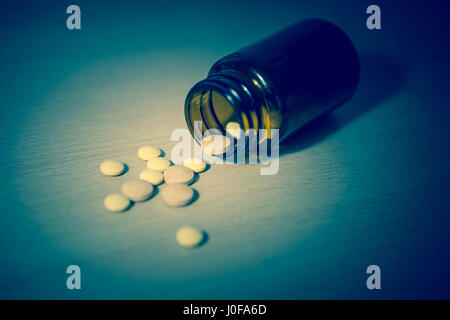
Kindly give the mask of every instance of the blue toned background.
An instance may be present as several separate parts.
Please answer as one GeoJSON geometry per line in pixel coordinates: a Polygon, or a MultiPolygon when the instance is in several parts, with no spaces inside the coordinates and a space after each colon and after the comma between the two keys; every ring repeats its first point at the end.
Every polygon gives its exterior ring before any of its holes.
{"type": "Polygon", "coordinates": [[[382,12],[382,30],[370,31],[365,27],[367,1],[168,1],[0,1],[0,298],[64,299],[95,298],[290,299],[317,298],[334,299],[449,298],[450,117],[448,80],[450,72],[447,12],[444,1],[376,1],[382,12]],[[107,213],[103,207],[103,196],[119,190],[120,183],[135,176],[146,166],[136,156],[137,148],[145,143],[162,147],[168,156],[174,144],[169,138],[174,128],[185,128],[183,108],[187,90],[204,77],[215,60],[295,21],[312,17],[325,18],[341,26],[351,38],[360,53],[362,70],[360,89],[352,100],[330,116],[298,132],[284,144],[277,176],[259,176],[259,165],[213,165],[194,185],[200,196],[192,205],[177,210],[163,206],[159,195],[121,215],[107,213]],[[209,242],[194,251],[178,247],[173,237],[177,228],[189,223],[209,232],[209,242]],[[110,158],[125,161],[130,168],[125,176],[113,178],[102,177],[98,169],[99,162],[110,158]],[[69,291],[66,287],[66,266],[73,264],[81,266],[83,290],[69,291]],[[81,6],[82,30],[70,31],[66,28],[66,7],[72,3],[81,6]],[[381,266],[381,291],[366,289],[366,268],[373,263],[381,266]]]}

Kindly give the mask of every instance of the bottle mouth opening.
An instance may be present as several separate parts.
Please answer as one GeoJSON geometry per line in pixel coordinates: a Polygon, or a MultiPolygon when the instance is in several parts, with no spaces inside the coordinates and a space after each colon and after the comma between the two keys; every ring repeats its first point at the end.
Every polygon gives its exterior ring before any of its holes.
{"type": "Polygon", "coordinates": [[[231,87],[222,85],[216,82],[207,79],[200,82],[192,88],[187,97],[185,107],[185,115],[187,124],[190,131],[195,140],[200,144],[203,137],[207,135],[216,134],[227,135],[237,139],[241,139],[241,131],[246,132],[253,128],[258,128],[258,115],[255,113],[253,117],[249,107],[250,101],[245,101],[243,96],[231,87]]]}

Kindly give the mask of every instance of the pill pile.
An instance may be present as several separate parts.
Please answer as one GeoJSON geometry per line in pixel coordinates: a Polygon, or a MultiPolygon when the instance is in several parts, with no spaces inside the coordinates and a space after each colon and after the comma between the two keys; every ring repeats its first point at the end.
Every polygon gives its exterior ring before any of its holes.
{"type": "MultiPolygon", "coordinates": [[[[201,159],[190,158],[185,160],[182,165],[172,165],[171,161],[162,157],[162,150],[151,146],[142,146],[137,153],[139,158],[145,161],[147,169],[139,173],[139,180],[130,180],[123,183],[120,188],[120,193],[115,193],[107,195],[104,200],[104,206],[108,211],[115,212],[123,212],[131,208],[133,203],[146,201],[152,198],[158,185],[165,184],[161,186],[161,198],[166,205],[173,207],[181,207],[186,206],[193,202],[197,192],[190,186],[195,180],[196,175],[206,170],[207,166],[206,162],[201,159]]],[[[191,248],[199,246],[205,241],[206,233],[193,227],[181,227],[176,234],[176,240],[182,247],[191,248]]],[[[108,160],[101,163],[100,168],[101,173],[107,176],[118,176],[126,173],[127,166],[122,162],[114,160],[108,160]]],[[[214,148],[216,143],[213,142],[214,148]]]]}

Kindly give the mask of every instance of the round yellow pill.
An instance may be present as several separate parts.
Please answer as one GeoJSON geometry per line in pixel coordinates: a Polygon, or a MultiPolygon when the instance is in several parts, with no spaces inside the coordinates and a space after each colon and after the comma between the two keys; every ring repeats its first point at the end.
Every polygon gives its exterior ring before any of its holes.
{"type": "Polygon", "coordinates": [[[163,180],[163,175],[161,171],[156,170],[152,169],[148,169],[143,171],[139,174],[139,179],[146,181],[154,185],[158,185],[162,183],[164,179],[163,180]]]}
{"type": "Polygon", "coordinates": [[[156,158],[154,158],[147,161],[147,168],[150,169],[154,170],[163,171],[171,165],[170,161],[164,158],[160,157],[156,158]]]}
{"type": "Polygon", "coordinates": [[[125,168],[124,164],[121,162],[113,160],[108,160],[103,162],[102,162],[100,166],[100,171],[105,175],[111,176],[115,176],[119,175],[124,172],[125,168]]]}
{"type": "Polygon", "coordinates": [[[152,159],[160,156],[161,152],[162,151],[158,148],[157,148],[150,146],[143,146],[138,149],[138,155],[140,159],[147,160],[152,159]]]}
{"type": "Polygon", "coordinates": [[[205,236],[203,232],[196,228],[187,226],[179,229],[176,233],[176,240],[180,246],[187,248],[193,248],[199,246],[203,241],[205,236]]]}
{"type": "Polygon", "coordinates": [[[106,196],[104,200],[104,205],[107,210],[114,212],[120,212],[126,210],[130,205],[130,201],[128,198],[121,194],[111,194],[107,196],[106,196]]]}
{"type": "Polygon", "coordinates": [[[184,160],[183,165],[188,168],[197,173],[203,172],[206,168],[207,167],[206,162],[201,159],[193,158],[189,158],[184,160]]]}

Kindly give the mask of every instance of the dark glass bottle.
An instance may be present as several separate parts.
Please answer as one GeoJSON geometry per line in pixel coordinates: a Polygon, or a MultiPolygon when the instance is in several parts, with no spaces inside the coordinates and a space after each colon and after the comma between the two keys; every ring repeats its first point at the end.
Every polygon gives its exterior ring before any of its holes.
{"type": "Polygon", "coordinates": [[[207,78],[197,83],[188,93],[185,105],[185,115],[188,127],[197,142],[202,138],[195,136],[194,123],[200,120],[203,131],[214,128],[225,134],[228,122],[237,122],[244,131],[251,129],[266,129],[270,139],[270,129],[279,129],[280,142],[296,130],[312,120],[344,103],[352,97],[359,81],[360,67],[357,53],[351,41],[343,31],[332,23],[318,19],[309,19],[292,25],[219,60],[210,69],[207,78]]]}

